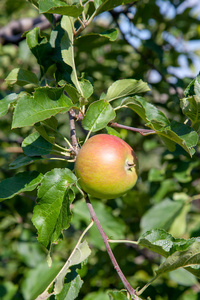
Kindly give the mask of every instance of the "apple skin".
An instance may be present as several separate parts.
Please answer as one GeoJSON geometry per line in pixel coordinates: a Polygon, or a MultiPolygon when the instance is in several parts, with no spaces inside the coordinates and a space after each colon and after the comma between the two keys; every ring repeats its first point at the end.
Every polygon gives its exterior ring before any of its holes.
{"type": "Polygon", "coordinates": [[[131,189],[136,183],[138,175],[138,163],[137,158],[132,148],[128,144],[118,137],[106,134],[98,134],[87,140],[78,153],[75,164],[75,173],[79,180],[79,184],[84,191],[94,197],[101,199],[112,199],[121,196],[131,189]]]}

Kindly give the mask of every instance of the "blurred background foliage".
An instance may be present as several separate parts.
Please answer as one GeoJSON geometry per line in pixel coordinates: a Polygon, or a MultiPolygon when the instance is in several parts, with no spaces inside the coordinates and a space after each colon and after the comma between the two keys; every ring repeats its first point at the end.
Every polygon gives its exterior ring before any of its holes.
{"type": "MultiPolygon", "coordinates": [[[[180,108],[180,99],[184,97],[183,92],[190,81],[198,74],[200,67],[200,6],[198,1],[164,0],[142,0],[127,6],[123,6],[98,16],[83,33],[83,37],[75,42],[76,56],[76,63],[79,76],[83,73],[93,83],[95,92],[93,96],[95,100],[116,80],[126,78],[142,79],[150,84],[151,90],[147,95],[149,101],[165,112],[169,119],[184,122],[184,117],[180,108]],[[118,28],[118,39],[114,42],[110,42],[106,39],[99,39],[88,48],[87,40],[84,41],[84,34],[91,32],[103,32],[111,28],[118,28]]],[[[154,227],[163,228],[176,237],[190,238],[200,236],[200,144],[196,148],[196,153],[192,158],[179,147],[172,153],[166,150],[159,138],[153,135],[145,136],[121,129],[117,133],[134,148],[140,162],[140,175],[136,187],[125,196],[111,201],[94,202],[94,207],[106,233],[111,239],[124,239],[137,240],[141,233],[154,227]]],[[[31,192],[0,203],[0,299],[4,300],[19,299],[32,300],[40,289],[38,278],[45,278],[53,276],[68,257],[81,233],[89,222],[89,215],[82,199],[76,199],[73,205],[73,219],[71,227],[65,232],[65,240],[52,248],[52,254],[54,263],[50,275],[46,262],[46,252],[36,240],[36,231],[31,222],[31,218],[37,192],[31,192]]],[[[85,281],[77,299],[90,300],[109,300],[106,290],[123,287],[112,266],[97,230],[94,226],[87,235],[92,252],[87,264],[81,271],[81,278],[85,281]]],[[[17,171],[36,170],[43,173],[57,167],[71,167],[67,163],[42,161],[16,170],[9,164],[21,154],[21,142],[30,132],[31,128],[26,128],[11,130],[11,114],[8,114],[0,120],[0,180],[13,176],[17,171]]],[[[153,272],[161,261],[159,256],[141,248],[126,244],[111,244],[118,262],[133,287],[143,286],[153,277],[153,272]]],[[[200,284],[194,276],[180,269],[160,278],[145,291],[142,297],[150,296],[152,300],[200,300],[200,284]]],[[[24,39],[16,42],[9,42],[0,36],[0,99],[13,92],[20,92],[20,87],[7,86],[4,79],[12,69],[19,66],[39,74],[40,70],[24,39]]],[[[0,0],[0,29],[7,25],[13,20],[38,17],[38,12],[30,3],[23,0],[0,0]]],[[[133,111],[125,109],[117,113],[117,123],[140,128],[145,125],[133,111]]],[[[69,137],[68,121],[65,115],[58,115],[59,131],[69,137]]],[[[86,135],[77,123],[77,133],[80,140],[86,135]]],[[[50,83],[53,78],[50,67],[45,83],[50,83]]],[[[27,90],[33,90],[33,86],[26,86],[27,90]]],[[[44,33],[50,33],[47,28],[44,33]]]]}

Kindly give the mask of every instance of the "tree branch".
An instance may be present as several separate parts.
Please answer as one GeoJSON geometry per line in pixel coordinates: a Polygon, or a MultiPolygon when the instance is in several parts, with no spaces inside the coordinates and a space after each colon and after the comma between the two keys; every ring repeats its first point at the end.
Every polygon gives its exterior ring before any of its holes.
{"type": "Polygon", "coordinates": [[[108,238],[103,229],[98,219],[91,203],[88,197],[89,196],[85,196],[86,203],[92,219],[95,223],[101,235],[103,240],[106,247],[106,249],[109,255],[113,265],[119,276],[124,286],[131,296],[131,299],[139,300],[138,296],[137,298],[136,290],[132,288],[132,287],[127,280],[119,266],[111,249],[108,240],[108,238]]]}
{"type": "Polygon", "coordinates": [[[156,132],[154,130],[142,129],[128,126],[116,123],[117,122],[110,122],[108,125],[108,126],[120,128],[125,129],[131,131],[137,132],[144,136],[144,135],[155,134],[156,132]]]}
{"type": "MultiPolygon", "coordinates": [[[[0,41],[1,45],[10,43],[15,44],[17,44],[22,40],[26,38],[21,35],[26,31],[33,29],[34,27],[38,27],[41,29],[39,30],[44,30],[50,27],[51,26],[50,22],[46,19],[44,15],[42,15],[38,17],[33,19],[34,18],[23,18],[19,20],[14,20],[9,23],[5,26],[0,29],[0,41]]],[[[55,20],[56,22],[60,20],[61,16],[59,15],[54,15],[55,20]]]]}
{"type": "Polygon", "coordinates": [[[68,112],[69,117],[70,131],[70,135],[73,148],[74,152],[77,154],[80,148],[77,140],[75,126],[75,120],[76,116],[74,110],[72,109],[71,108],[68,112]]]}

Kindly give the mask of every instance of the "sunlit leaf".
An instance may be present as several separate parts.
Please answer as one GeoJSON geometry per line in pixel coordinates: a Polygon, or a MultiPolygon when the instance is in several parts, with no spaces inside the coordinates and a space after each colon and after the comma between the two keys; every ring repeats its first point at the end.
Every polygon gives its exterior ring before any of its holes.
{"type": "Polygon", "coordinates": [[[111,105],[107,101],[103,100],[99,100],[91,104],[88,109],[82,123],[84,129],[93,131],[94,132],[104,128],[110,121],[114,119],[116,115],[114,110],[111,105]]]}
{"type": "Polygon", "coordinates": [[[37,204],[34,209],[32,221],[38,231],[38,239],[46,248],[50,243],[54,243],[59,240],[63,230],[68,228],[71,220],[71,216],[70,205],[74,198],[74,194],[70,187],[77,181],[76,176],[68,169],[55,169],[45,174],[40,186],[38,190],[38,197],[37,204]]]}
{"type": "Polygon", "coordinates": [[[65,15],[74,17],[78,17],[81,13],[83,11],[83,7],[79,4],[71,5],[67,4],[66,1],[58,0],[50,0],[46,1],[44,0],[40,0],[39,3],[39,12],[42,13],[49,13],[65,15]]]}
{"type": "Polygon", "coordinates": [[[19,68],[14,68],[5,79],[6,83],[10,85],[17,84],[21,86],[28,85],[26,84],[31,84],[38,85],[38,79],[36,75],[30,71],[25,69],[19,68]]]}
{"type": "Polygon", "coordinates": [[[72,104],[71,100],[65,95],[63,89],[59,88],[54,88],[44,87],[46,88],[40,87],[42,88],[37,88],[32,98],[29,94],[24,94],[19,100],[16,106],[13,117],[12,128],[22,127],[26,126],[30,126],[38,122],[42,121],[55,115],[60,112],[66,112],[71,108],[72,104]]]}
{"type": "Polygon", "coordinates": [[[18,98],[19,95],[15,93],[12,93],[10,94],[4,98],[0,100],[0,117],[1,117],[7,114],[9,108],[11,103],[15,102],[18,98]]]}
{"type": "Polygon", "coordinates": [[[109,88],[106,94],[105,99],[105,100],[110,101],[120,98],[135,94],[142,93],[149,91],[151,90],[147,84],[141,80],[129,79],[123,79],[121,80],[115,81],[109,88]]]}

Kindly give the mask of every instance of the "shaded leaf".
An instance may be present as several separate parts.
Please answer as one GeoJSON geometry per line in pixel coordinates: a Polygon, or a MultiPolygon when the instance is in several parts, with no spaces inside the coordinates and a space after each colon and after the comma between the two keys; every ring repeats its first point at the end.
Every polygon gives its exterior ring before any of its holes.
{"type": "Polygon", "coordinates": [[[32,98],[29,94],[23,95],[19,100],[16,106],[13,117],[12,128],[22,127],[26,126],[30,126],[36,123],[44,120],[60,112],[65,112],[69,110],[72,106],[72,102],[68,97],[64,95],[64,90],[61,88],[40,87],[42,88],[37,88],[32,98]]]}
{"type": "Polygon", "coordinates": [[[79,50],[84,51],[88,51],[88,45],[90,45],[90,49],[96,48],[108,43],[116,40],[118,33],[117,29],[112,28],[112,29],[109,30],[98,34],[99,33],[92,33],[81,36],[77,38],[76,37],[75,44],[79,50]]]}
{"type": "Polygon", "coordinates": [[[27,84],[31,84],[38,85],[38,80],[37,76],[33,73],[31,71],[20,68],[14,68],[5,79],[6,83],[10,85],[17,84],[21,86],[23,86],[27,84]]]}
{"type": "MultiPolygon", "coordinates": [[[[108,293],[110,300],[128,300],[126,291],[108,291],[108,293]]],[[[142,299],[138,297],[137,297],[138,300],[142,299]]]]}
{"type": "Polygon", "coordinates": [[[96,11],[96,15],[97,15],[105,11],[108,11],[113,9],[120,5],[124,5],[133,2],[129,0],[123,0],[125,1],[119,0],[94,0],[95,8],[97,9],[96,11]]]}
{"type": "MultiPolygon", "coordinates": [[[[55,294],[59,294],[61,292],[61,293],[62,295],[64,291],[60,291],[63,289],[64,282],[64,279],[67,273],[70,272],[69,268],[74,265],[77,265],[86,260],[91,253],[91,251],[86,241],[83,241],[75,250],[75,251],[71,257],[70,255],[70,257],[62,270],[56,278],[55,286],[54,288],[54,292],[55,294]]],[[[64,289],[65,290],[66,290],[66,286],[64,289]]],[[[59,296],[58,299],[60,299],[59,296]]]]}
{"type": "Polygon", "coordinates": [[[52,149],[53,145],[43,138],[38,132],[35,132],[26,137],[22,143],[22,148],[25,155],[30,156],[40,156],[50,154],[50,153],[52,149]]]}
{"type": "Polygon", "coordinates": [[[0,201],[11,198],[23,192],[30,191],[34,190],[40,183],[43,177],[44,176],[36,171],[31,171],[33,172],[22,172],[17,174],[13,177],[11,177],[0,182],[0,201]]]}
{"type": "Polygon", "coordinates": [[[175,143],[179,144],[180,146],[192,156],[195,151],[193,147],[197,145],[199,139],[197,133],[187,125],[174,121],[170,123],[166,116],[153,105],[147,102],[144,98],[139,96],[134,96],[136,97],[130,98],[130,97],[123,100],[121,105],[126,106],[130,108],[136,112],[146,123],[146,125],[155,131],[163,141],[166,145],[170,151],[175,151],[175,143]]]}
{"type": "Polygon", "coordinates": [[[100,101],[93,102],[89,107],[83,119],[82,124],[84,129],[94,132],[104,128],[110,121],[114,119],[116,115],[114,110],[111,105],[107,101],[103,100],[98,100],[100,101]]]}
{"type": "Polygon", "coordinates": [[[157,228],[161,228],[167,230],[169,229],[175,219],[180,213],[184,206],[184,202],[180,201],[172,201],[168,199],[166,199],[156,205],[155,205],[146,212],[142,218],[140,224],[142,232],[144,232],[151,229],[157,228]]]}
{"type": "Polygon", "coordinates": [[[22,283],[22,292],[24,299],[36,299],[39,294],[44,290],[53,279],[56,275],[62,266],[62,264],[57,262],[52,264],[51,268],[49,268],[49,267],[46,261],[42,262],[35,267],[34,269],[30,269],[26,274],[26,276],[23,282],[22,283]]]}
{"type": "Polygon", "coordinates": [[[31,51],[37,59],[38,64],[41,66],[42,66],[41,71],[42,71],[42,75],[46,72],[51,65],[54,64],[53,55],[53,50],[50,43],[49,42],[47,36],[41,34],[40,29],[37,27],[35,27],[35,28],[25,34],[27,43],[31,51]]]}
{"type": "Polygon", "coordinates": [[[184,92],[185,97],[188,97],[196,95],[199,97],[200,97],[200,90],[199,86],[200,82],[200,74],[198,74],[197,77],[192,80],[186,88],[184,92]]]}
{"type": "Polygon", "coordinates": [[[180,285],[185,286],[192,286],[198,284],[198,280],[197,279],[193,274],[189,273],[186,269],[183,268],[177,269],[171,272],[170,271],[169,278],[175,282],[176,282],[180,285]]]}
{"type": "Polygon", "coordinates": [[[195,265],[200,264],[200,239],[198,238],[195,239],[195,240],[189,248],[185,251],[178,251],[174,253],[165,260],[156,271],[157,276],[158,275],[160,275],[164,273],[169,272],[182,267],[188,267],[192,265],[195,265]]]}
{"type": "Polygon", "coordinates": [[[16,169],[20,167],[28,165],[36,161],[38,161],[44,158],[38,157],[28,157],[24,155],[22,155],[18,156],[11,164],[10,162],[9,169],[16,169]]]}
{"type": "Polygon", "coordinates": [[[128,299],[126,295],[126,292],[118,291],[108,291],[108,293],[110,300],[126,300],[128,299]]]}
{"type": "Polygon", "coordinates": [[[68,169],[53,169],[53,170],[45,174],[40,186],[38,190],[38,203],[34,209],[32,221],[38,231],[38,241],[42,243],[46,248],[50,243],[54,243],[59,240],[63,230],[68,228],[71,218],[70,204],[74,199],[74,194],[71,189],[72,185],[77,181],[76,176],[68,169]]]}
{"type": "Polygon", "coordinates": [[[147,84],[141,80],[129,79],[121,79],[123,80],[118,80],[116,81],[109,87],[105,97],[105,100],[110,101],[120,98],[139,93],[143,93],[149,91],[150,91],[150,89],[147,84]]]}
{"type": "Polygon", "coordinates": [[[10,300],[14,299],[16,293],[18,289],[18,285],[15,284],[9,281],[3,281],[5,282],[1,281],[3,282],[0,285],[0,290],[1,300],[10,300]]]}
{"type": "MultiPolygon", "coordinates": [[[[91,199],[94,209],[100,222],[103,226],[105,232],[109,238],[114,239],[124,239],[125,235],[125,230],[126,226],[122,219],[118,217],[118,218],[112,214],[112,209],[101,202],[97,200],[93,199],[91,199]]],[[[74,203],[73,212],[74,212],[73,219],[73,225],[78,227],[79,229],[79,222],[83,222],[87,224],[88,224],[88,220],[90,219],[90,215],[85,202],[80,200],[81,201],[77,201],[74,203]]],[[[88,233],[88,237],[91,241],[94,246],[100,249],[104,247],[104,243],[100,237],[100,235],[96,226],[93,226],[88,233]]]]}

